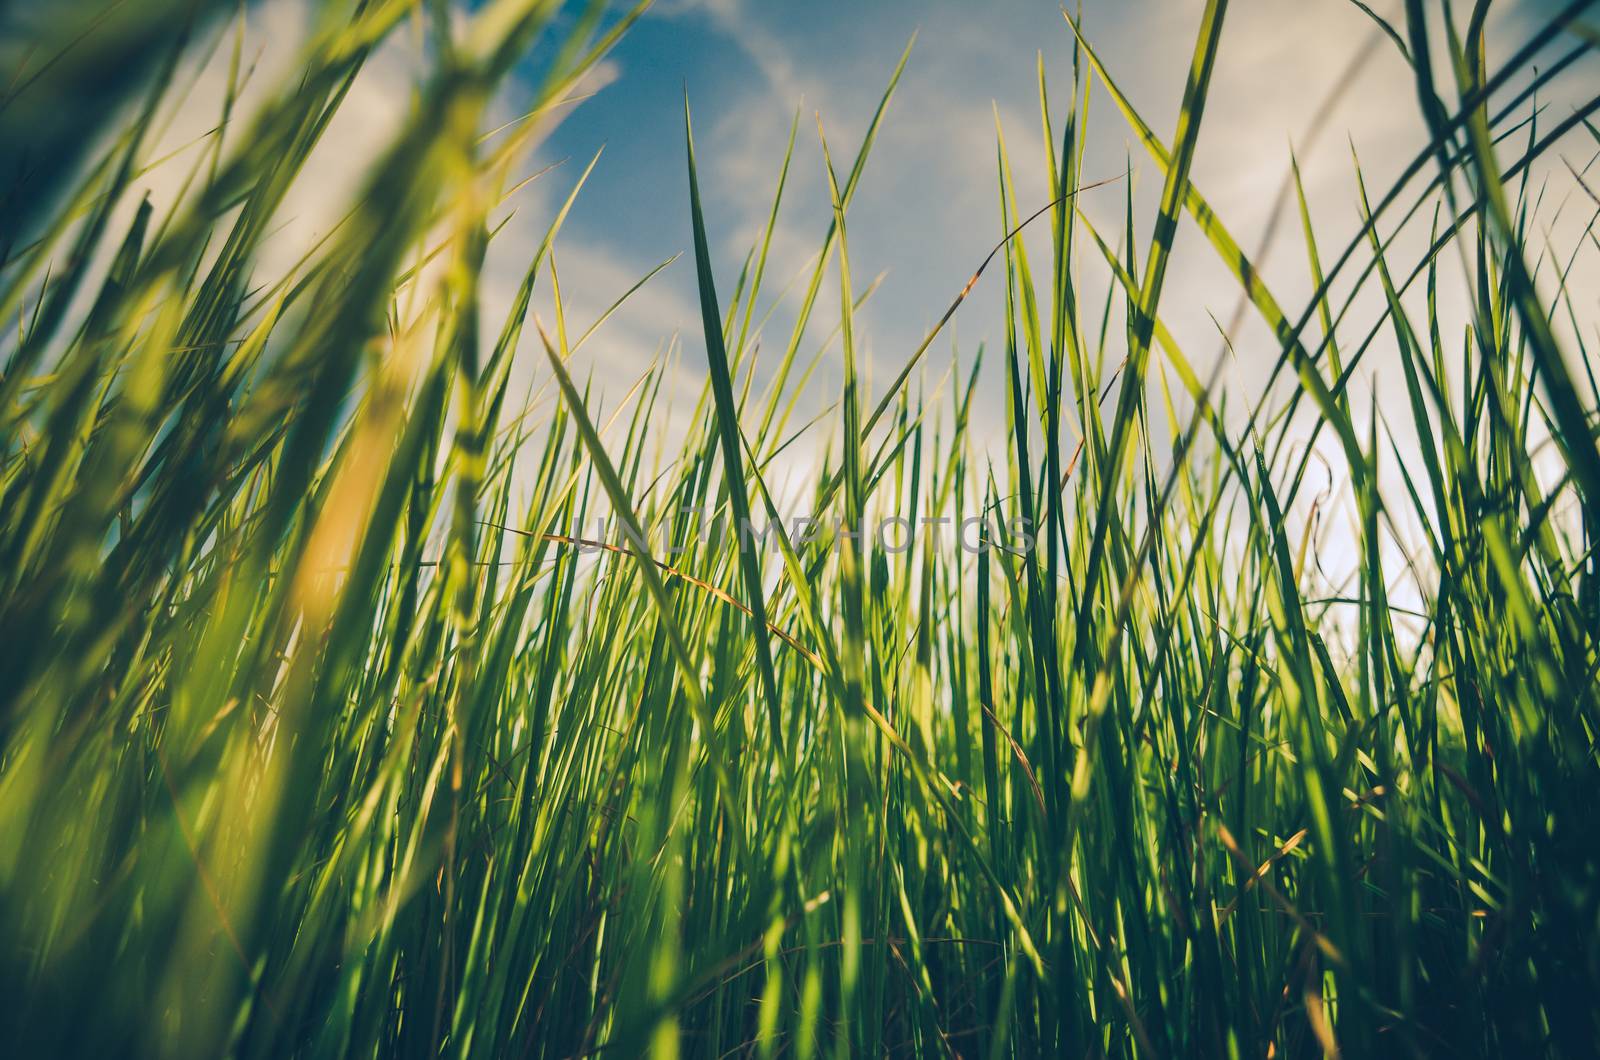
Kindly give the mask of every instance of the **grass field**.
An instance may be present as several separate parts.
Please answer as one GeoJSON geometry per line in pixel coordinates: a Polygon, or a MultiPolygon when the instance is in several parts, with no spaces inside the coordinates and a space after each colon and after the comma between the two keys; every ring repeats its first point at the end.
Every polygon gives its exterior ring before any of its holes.
{"type": "Polygon", "coordinates": [[[1569,258],[1533,223],[1543,175],[1600,147],[1587,105],[1539,109],[1539,90],[1569,67],[1593,69],[1597,11],[1585,0],[1545,13],[1489,67],[1486,5],[1401,4],[1386,45],[1415,68],[1428,139],[1392,186],[1350,184],[1369,221],[1349,244],[1328,242],[1304,195],[1293,196],[1284,253],[1300,254],[1315,294],[1281,304],[1190,180],[1227,1],[1184,7],[1197,25],[1175,132],[1149,128],[1065,22],[1041,77],[1071,96],[1041,116],[1042,159],[996,152],[995,253],[970,297],[1005,301],[1004,332],[983,337],[1008,395],[1004,451],[977,445],[968,428],[981,357],[937,330],[867,387],[849,256],[853,198],[900,71],[863,142],[827,144],[833,216],[813,268],[783,296],[793,328],[767,328],[778,294],[759,238],[743,265],[712,258],[686,134],[707,382],[680,449],[662,452],[664,361],[601,408],[570,353],[589,336],[563,309],[552,254],[566,210],[549,217],[509,316],[491,319],[480,298],[485,255],[546,118],[632,16],[556,18],[546,0],[496,0],[466,20],[415,0],[329,1],[291,76],[247,119],[221,100],[217,132],[179,162],[152,148],[195,49],[235,51],[233,4],[131,1],[18,57],[0,107],[0,1034],[11,1056],[1584,1056],[1600,1051],[1600,526],[1594,295],[1565,282],[1578,254],[1600,253],[1581,223],[1569,258]],[[420,30],[430,62],[408,115],[339,226],[281,274],[258,263],[282,202],[365,61],[390,34],[420,30]],[[1201,235],[1278,342],[1274,379],[1223,387],[1205,351],[1185,350],[1162,323],[1180,227],[1201,235]],[[846,528],[891,515],[985,520],[984,548],[913,522],[909,549],[779,522],[760,549],[706,539],[685,508],[766,527],[781,509],[774,469],[824,438],[805,505],[846,528]],[[1088,97],[1110,93],[1160,205],[1103,232],[1078,210],[1088,97]],[[485,137],[491,101],[535,45],[545,59],[527,120],[485,137]],[[1319,571],[1325,513],[1341,513],[1349,577],[1319,571]],[[843,366],[818,420],[802,420],[796,395],[814,394],[817,361],[843,366]],[[1011,166],[1044,166],[1053,202],[1017,201],[1011,166]],[[155,163],[184,167],[176,198],[140,203],[155,163]],[[85,118],[74,87],[93,81],[126,106],[85,118]],[[1377,362],[1397,381],[1380,405],[1351,396],[1377,362]],[[1441,288],[1462,293],[1470,323],[1442,323],[1441,288]],[[1388,307],[1369,331],[1345,312],[1357,297],[1388,307]],[[1400,256],[1399,226],[1430,232],[1431,250],[1400,256]],[[600,551],[572,539],[603,516],[614,532],[600,551]],[[531,392],[511,384],[513,360],[537,365],[531,392]],[[1080,264],[1108,271],[1110,288],[1081,282],[1080,264]]]}

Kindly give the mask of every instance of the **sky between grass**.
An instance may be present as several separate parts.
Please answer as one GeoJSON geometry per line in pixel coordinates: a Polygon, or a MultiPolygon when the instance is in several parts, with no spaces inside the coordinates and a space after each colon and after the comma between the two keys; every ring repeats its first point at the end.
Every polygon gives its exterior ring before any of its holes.
{"type": "MultiPolygon", "coordinates": [[[[851,265],[859,284],[883,280],[857,321],[871,382],[884,386],[1001,235],[996,189],[996,121],[1004,128],[1023,209],[1045,204],[1036,65],[1042,56],[1059,128],[1071,92],[1072,32],[1054,3],[971,4],[948,0],[760,4],[749,0],[660,0],[584,85],[582,94],[525,164],[528,173],[559,163],[511,200],[516,212],[491,251],[484,303],[491,321],[503,314],[539,235],[597,150],[604,150],[565,227],[554,254],[572,331],[577,334],[648,270],[690,247],[682,110],[685,91],[695,114],[702,186],[718,284],[725,299],[766,220],[792,119],[801,118],[766,288],[779,291],[818,247],[830,210],[817,133],[819,118],[837,158],[852,156],[892,69],[914,33],[915,46],[850,215],[851,265]]],[[[1376,198],[1425,140],[1410,67],[1372,20],[1348,0],[1238,0],[1231,5],[1192,178],[1294,316],[1311,293],[1297,213],[1287,198],[1272,239],[1265,242],[1294,149],[1325,257],[1359,228],[1355,157],[1376,198]]],[[[593,368],[601,402],[614,402],[669,348],[679,365],[665,396],[677,423],[661,425],[669,452],[705,380],[693,265],[682,257],[635,294],[577,356],[578,374],[593,368]]],[[[370,158],[403,112],[416,74],[420,33],[399,32],[371,62],[288,204],[278,242],[283,266],[336,216],[362,176],[356,160],[370,158]]],[[[1126,94],[1163,139],[1171,136],[1201,6],[1196,0],[1085,0],[1082,26],[1126,94]]],[[[1083,207],[1103,233],[1120,233],[1131,180],[1137,240],[1146,244],[1161,180],[1100,85],[1093,86],[1085,178],[1124,178],[1084,195],[1083,207]]],[[[1187,221],[1178,235],[1162,316],[1202,372],[1225,349],[1221,333],[1236,324],[1237,286],[1187,221]]],[[[935,387],[955,351],[967,365],[979,341],[993,352],[970,434],[980,444],[1006,435],[1000,352],[1003,294],[997,272],[983,281],[925,360],[922,386],[935,387]]],[[[1537,170],[1547,184],[1537,222],[1564,258],[1582,238],[1595,207],[1558,156],[1583,173],[1595,151],[1582,129],[1537,170]]],[[[248,10],[247,53],[257,56],[257,90],[286,70],[309,19],[303,0],[264,0],[248,10]]],[[[1278,346],[1253,314],[1232,330],[1233,359],[1221,381],[1237,413],[1258,399],[1278,346]]],[[[1520,45],[1552,5],[1525,0],[1495,4],[1488,34],[1491,64],[1520,45]]],[[[202,71],[168,138],[186,144],[213,120],[227,49],[202,71]]],[[[1566,116],[1594,69],[1580,61],[1541,97],[1546,128],[1566,116]]],[[[1368,358],[1352,393],[1358,410],[1376,389],[1380,410],[1394,364],[1391,342],[1368,358]]],[[[838,393],[837,350],[823,362],[800,408],[819,409],[838,393]]],[[[1445,261],[1441,297],[1445,319],[1466,324],[1455,262],[1445,261]]],[[[1414,264],[1426,242],[1427,210],[1402,235],[1394,260],[1414,264]]],[[[1379,309],[1374,283],[1340,337],[1362,337],[1379,309]]],[[[776,362],[791,321],[781,303],[770,320],[767,365],[776,362]]],[[[1600,258],[1591,247],[1572,272],[1578,291],[1595,290],[1600,258]]],[[[1594,328],[1596,299],[1579,298],[1580,326],[1594,328]]],[[[497,105],[503,120],[519,114],[515,87],[497,105]]],[[[1104,290],[1105,271],[1085,260],[1090,291],[1104,290]]],[[[827,283],[816,319],[837,319],[827,283]]],[[[520,359],[531,383],[540,382],[532,349],[520,359]]],[[[524,84],[539,76],[538,51],[524,63],[524,84]]],[[[1040,225],[1031,242],[1043,263],[1047,230],[1040,225]]],[[[1501,147],[1506,162],[1522,150],[1521,138],[1501,147]]],[[[166,177],[149,178],[158,201],[166,177]]]]}

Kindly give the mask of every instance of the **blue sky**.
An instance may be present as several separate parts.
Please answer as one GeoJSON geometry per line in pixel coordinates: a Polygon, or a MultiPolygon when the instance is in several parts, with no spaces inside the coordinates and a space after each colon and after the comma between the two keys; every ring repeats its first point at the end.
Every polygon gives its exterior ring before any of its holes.
{"type": "MultiPolygon", "coordinates": [[[[1058,8],[1050,4],[901,3],[788,5],[682,1],[659,6],[627,37],[611,58],[611,83],[560,125],[543,153],[582,162],[604,143],[605,153],[573,216],[565,241],[586,265],[620,266],[636,274],[689,245],[681,99],[686,85],[695,115],[708,217],[723,294],[764,221],[792,116],[802,114],[772,275],[782,282],[817,248],[829,214],[815,119],[819,114],[841,167],[853,152],[899,54],[915,31],[917,41],[850,217],[852,265],[859,284],[881,273],[884,281],[863,316],[865,344],[879,376],[893,373],[1000,235],[995,172],[995,115],[1005,127],[1021,201],[1045,202],[1035,64],[1042,53],[1059,113],[1070,93],[1072,35],[1058,8]]],[[[1318,55],[1285,62],[1268,7],[1236,14],[1224,51],[1213,120],[1224,149],[1202,151],[1201,163],[1236,157],[1242,143],[1266,165],[1215,166],[1214,198],[1248,201],[1283,172],[1294,109],[1309,111],[1371,29],[1357,10],[1328,3],[1324,14],[1338,32],[1321,34],[1318,55]],[[1271,108],[1262,108],[1259,77],[1235,77],[1241,59],[1272,75],[1271,108]],[[1255,114],[1228,106],[1245,100],[1255,114]]],[[[1199,12],[1198,3],[1091,5],[1084,15],[1086,29],[1150,121],[1164,131],[1173,125],[1199,12]]],[[[619,332],[658,331],[671,319],[694,339],[693,270],[685,260],[655,280],[657,300],[615,320],[619,332]]],[[[1130,160],[1127,127],[1109,107],[1096,107],[1086,171],[1091,176],[1117,176],[1130,160]]],[[[953,334],[965,348],[1000,334],[998,269],[957,317],[953,334]]],[[[1124,191],[1115,186],[1090,194],[1090,212],[1118,228],[1124,191]]],[[[1145,159],[1134,156],[1137,201],[1148,218],[1157,184],[1142,179],[1145,159]]],[[[572,286],[603,305],[604,281],[572,286]]],[[[698,365],[699,343],[687,342],[685,366],[698,365]]],[[[1002,412],[995,400],[986,417],[996,427],[1002,412]]],[[[1382,128],[1377,134],[1406,136],[1413,130],[1382,128]]]]}
{"type": "MultiPolygon", "coordinates": [[[[782,283],[818,245],[829,214],[815,122],[820,113],[838,165],[852,154],[891,70],[914,31],[916,44],[850,216],[851,258],[858,284],[882,272],[884,280],[863,317],[865,344],[878,378],[890,377],[996,240],[1000,230],[995,189],[995,119],[1005,128],[1022,203],[1045,202],[1035,64],[1042,54],[1058,114],[1070,94],[1072,35],[1056,4],[921,2],[764,4],[738,0],[663,0],[624,40],[606,65],[605,86],[561,124],[541,151],[542,158],[571,157],[565,172],[550,175],[550,196],[603,144],[605,153],[567,227],[559,261],[580,282],[565,284],[575,308],[597,312],[633,277],[689,245],[681,102],[686,87],[694,111],[703,185],[720,289],[726,297],[745,253],[763,225],[792,116],[803,114],[771,276],[782,283]]],[[[1194,172],[1196,182],[1246,250],[1255,251],[1295,146],[1324,239],[1335,249],[1356,230],[1358,216],[1351,148],[1360,155],[1370,188],[1379,194],[1423,140],[1410,70],[1370,20],[1347,0],[1237,0],[1231,6],[1194,172]],[[1320,104],[1340,83],[1348,84],[1317,136],[1311,124],[1320,104]]],[[[1170,139],[1202,5],[1194,0],[1088,0],[1083,27],[1121,86],[1159,134],[1170,139]]],[[[687,374],[702,365],[691,263],[686,257],[653,281],[648,295],[616,317],[594,355],[623,370],[644,364],[661,335],[681,327],[687,374]]],[[[1230,319],[1238,291],[1197,233],[1186,226],[1180,237],[1163,313],[1194,358],[1204,364],[1222,347],[1212,318],[1230,319]]],[[[1132,164],[1138,238],[1147,241],[1160,179],[1101,90],[1091,111],[1086,177],[1116,176],[1132,164]]],[[[1310,292],[1297,218],[1289,214],[1263,264],[1280,300],[1294,313],[1310,292]]],[[[957,316],[953,332],[964,351],[1000,335],[1000,286],[996,269],[957,316]]],[[[1277,347],[1252,317],[1237,336],[1238,367],[1229,383],[1254,396],[1277,347]]],[[[1499,5],[1492,42],[1502,52],[1520,42],[1540,4],[1499,5]]],[[[1119,230],[1125,195],[1120,185],[1089,193],[1085,207],[1112,234],[1119,230]]],[[[1003,426],[1003,409],[996,391],[979,416],[985,430],[1003,426]]],[[[1083,269],[1092,290],[1104,282],[1090,262],[1083,269]]],[[[781,309],[766,346],[782,344],[781,309]]],[[[943,368],[950,347],[942,340],[932,367],[943,368]]]]}
{"type": "MultiPolygon", "coordinates": [[[[556,247],[571,328],[579,331],[650,268],[691,247],[681,111],[686,89],[692,106],[718,288],[726,300],[745,253],[762,229],[792,118],[802,116],[767,286],[776,293],[818,247],[830,213],[816,129],[820,114],[837,164],[847,165],[900,53],[914,32],[917,41],[849,217],[851,263],[859,287],[880,273],[884,281],[858,322],[864,358],[879,388],[895,373],[1000,235],[995,169],[995,117],[1005,128],[1020,201],[1026,211],[1046,201],[1035,67],[1042,55],[1058,122],[1071,92],[1072,33],[1054,2],[959,3],[954,0],[786,3],[751,0],[659,0],[585,85],[589,98],[570,110],[526,162],[529,172],[560,158],[568,161],[516,195],[517,214],[491,253],[486,307],[494,327],[551,215],[596,150],[605,150],[556,247]]],[[[1232,0],[1192,178],[1294,316],[1311,293],[1298,221],[1291,210],[1264,256],[1257,253],[1293,149],[1298,153],[1325,257],[1342,248],[1359,224],[1351,150],[1358,153],[1374,196],[1382,193],[1423,140],[1411,72],[1391,42],[1348,0],[1232,0]],[[1313,118],[1341,85],[1321,126],[1313,118]]],[[[417,69],[414,35],[402,30],[370,63],[287,206],[281,263],[333,218],[408,105],[417,69]]],[[[1171,139],[1202,6],[1201,0],[1084,0],[1083,28],[1119,84],[1159,135],[1171,139]]],[[[677,370],[664,398],[682,416],[702,388],[704,362],[692,260],[686,255],[638,292],[577,357],[608,399],[621,397],[675,333],[682,336],[677,370]]],[[[1217,323],[1232,318],[1239,291],[1196,229],[1183,224],[1161,304],[1163,317],[1202,372],[1222,348],[1217,323]]],[[[965,362],[981,340],[992,350],[973,425],[981,443],[1006,429],[998,357],[1003,289],[997,268],[985,277],[926,361],[930,386],[948,365],[953,342],[965,362]]],[[[1099,85],[1094,86],[1084,176],[1113,178],[1131,166],[1140,255],[1148,243],[1161,178],[1099,85]]],[[[264,50],[259,85],[288,72],[307,17],[307,0],[264,0],[249,11],[252,34],[264,50]]],[[[1252,315],[1238,332],[1224,384],[1237,410],[1256,400],[1278,345],[1252,315]]],[[[1551,182],[1540,217],[1564,255],[1580,238],[1589,210],[1560,161],[1552,155],[1539,174],[1551,182]]],[[[1551,3],[1496,3],[1490,29],[1491,63],[1521,43],[1551,3]]],[[[1551,124],[1592,88],[1595,62],[1586,58],[1543,95],[1551,124]]],[[[1085,210],[1108,235],[1122,230],[1124,183],[1086,193],[1085,210]]],[[[837,395],[837,350],[821,366],[802,408],[817,408],[837,395]]],[[[1374,378],[1381,398],[1391,365],[1380,343],[1355,390],[1359,409],[1374,378]]],[[[789,333],[782,304],[762,341],[760,366],[769,369],[789,333]]],[[[175,143],[206,129],[208,82],[201,78],[196,113],[173,128],[175,143]]],[[[1426,214],[1398,243],[1397,259],[1410,266],[1426,239],[1426,214]]],[[[829,279],[812,330],[818,341],[833,321],[836,281],[829,279]]],[[[1363,298],[1340,338],[1363,335],[1378,303],[1363,298]]],[[[1442,287],[1446,317],[1464,324],[1457,272],[1442,287]]],[[[1580,133],[1561,152],[1580,170],[1589,162],[1595,144],[1580,133]]],[[[1105,290],[1106,275],[1087,256],[1078,264],[1090,295],[1105,290]]],[[[1594,253],[1577,268],[1580,290],[1596,289],[1594,253]]],[[[503,117],[517,113],[521,92],[515,83],[497,105],[503,117]]],[[[1029,243],[1036,270],[1048,263],[1041,227],[1029,243]]],[[[521,369],[537,381],[539,358],[525,345],[521,369]]],[[[539,77],[537,52],[519,74],[525,85],[539,77]]],[[[1398,2],[1372,5],[1395,16],[1398,2]]],[[[1579,308],[1594,318],[1592,294],[1579,308]]]]}

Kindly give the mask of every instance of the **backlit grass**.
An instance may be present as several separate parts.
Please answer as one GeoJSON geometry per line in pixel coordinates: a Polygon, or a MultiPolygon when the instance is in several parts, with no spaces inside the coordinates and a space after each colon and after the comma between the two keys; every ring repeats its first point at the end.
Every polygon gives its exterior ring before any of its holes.
{"type": "Polygon", "coordinates": [[[1047,154],[1024,161],[996,142],[996,253],[967,298],[1004,300],[1004,328],[948,365],[938,330],[869,388],[854,307],[869,291],[850,264],[851,205],[901,70],[859,144],[825,143],[832,222],[786,302],[793,329],[767,330],[769,240],[785,199],[740,270],[709,246],[686,113],[687,183],[706,381],[681,449],[659,453],[664,363],[601,406],[570,356],[589,325],[567,319],[550,262],[566,210],[548,218],[508,317],[491,318],[480,299],[485,256],[547,120],[632,19],[535,0],[496,0],[458,24],[439,3],[328,0],[294,70],[248,118],[224,102],[174,201],[140,201],[159,123],[193,50],[238,48],[228,5],[152,0],[14,55],[0,119],[6,170],[0,239],[0,929],[0,1027],[10,1055],[333,1056],[1021,1056],[1592,1055],[1600,1046],[1599,474],[1592,299],[1532,220],[1548,167],[1594,153],[1593,109],[1540,111],[1538,89],[1589,57],[1597,23],[1587,0],[1542,15],[1488,67],[1482,9],[1449,13],[1409,0],[1393,25],[1431,138],[1392,187],[1350,184],[1368,222],[1348,245],[1327,242],[1303,193],[1293,199],[1312,298],[1281,303],[1190,179],[1228,3],[1205,4],[1175,132],[1148,127],[1069,20],[1046,65],[1068,102],[1042,112],[1047,154]],[[258,264],[286,194],[374,48],[413,29],[428,40],[426,77],[341,223],[286,273],[258,264]],[[1162,324],[1174,236],[1184,226],[1209,243],[1247,305],[1278,338],[1273,378],[1240,390],[1162,324]],[[1126,225],[1101,232],[1080,211],[1089,94],[1115,101],[1160,209],[1126,225]],[[822,437],[807,513],[852,525],[888,514],[987,519],[982,551],[913,521],[911,547],[794,532],[774,478],[780,459],[822,437]],[[531,49],[541,58],[524,121],[488,137],[490,103],[531,49]],[[981,365],[1007,393],[1004,446],[980,446],[968,429],[981,365]],[[774,531],[760,550],[698,539],[688,507],[774,531]],[[843,367],[820,422],[794,412],[818,356],[843,367]],[[93,81],[126,103],[59,135],[76,89],[93,81]],[[1008,237],[1043,204],[1016,200],[1011,167],[1043,166],[1053,198],[1020,239],[1008,237]],[[1348,574],[1320,570],[1321,514],[1341,523],[1348,574]],[[1376,403],[1350,393],[1379,361],[1395,385],[1376,403]],[[572,536],[605,513],[615,534],[598,553],[572,536]],[[1442,324],[1440,289],[1462,292],[1470,325],[1442,324]],[[1421,258],[1394,249],[1401,223],[1432,232],[1421,258]],[[1357,298],[1388,307],[1371,331],[1347,322],[1357,298]],[[534,393],[512,384],[512,362],[536,364],[534,393]]]}

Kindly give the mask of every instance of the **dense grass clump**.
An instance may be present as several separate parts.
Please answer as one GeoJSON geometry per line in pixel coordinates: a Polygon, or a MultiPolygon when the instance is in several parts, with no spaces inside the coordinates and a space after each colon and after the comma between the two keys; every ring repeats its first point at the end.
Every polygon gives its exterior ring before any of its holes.
{"type": "Polygon", "coordinates": [[[789,301],[792,331],[764,336],[769,225],[732,286],[707,245],[690,138],[687,170],[709,381],[680,451],[659,454],[660,365],[603,418],[567,359],[589,333],[532,314],[566,210],[551,218],[508,317],[490,320],[479,300],[484,258],[540,128],[633,17],[562,16],[545,0],[495,0],[459,24],[441,3],[329,0],[296,68],[246,123],[227,99],[175,202],[138,200],[188,50],[234,39],[206,2],[123,4],[109,18],[6,53],[0,352],[0,1038],[11,1056],[863,1055],[1592,1055],[1600,1046],[1599,476],[1591,308],[1528,219],[1559,144],[1586,143],[1597,98],[1563,115],[1539,111],[1537,93],[1597,40],[1583,1],[1546,16],[1489,68],[1481,3],[1465,19],[1409,1],[1394,32],[1431,136],[1392,188],[1355,187],[1368,221],[1349,246],[1318,245],[1316,218],[1298,196],[1312,299],[1282,305],[1189,178],[1228,5],[1206,4],[1175,135],[1148,128],[1069,20],[1060,44],[1074,90],[1065,112],[1043,109],[1050,202],[1027,232],[1001,140],[995,266],[978,294],[1008,309],[987,357],[1009,396],[1004,455],[969,437],[979,355],[922,389],[937,330],[877,394],[859,372],[849,209],[900,71],[849,166],[827,163],[834,219],[789,301]],[[406,118],[339,227],[281,276],[258,264],[284,198],[369,55],[401,24],[425,33],[429,66],[406,118]],[[1279,344],[1272,382],[1229,394],[1179,346],[1158,312],[1179,225],[1202,235],[1279,344]],[[1162,190],[1155,222],[1102,233],[1078,209],[1090,84],[1120,107],[1162,190]],[[852,527],[887,514],[985,520],[973,552],[913,521],[909,549],[778,521],[774,463],[798,437],[827,432],[808,512],[852,527]],[[529,51],[542,63],[526,121],[488,138],[486,108],[529,51]],[[821,425],[795,421],[795,400],[821,356],[843,358],[821,425]],[[1352,563],[1337,585],[1317,565],[1317,513],[1340,510],[1352,563]],[[760,549],[697,533],[689,509],[768,531],[760,549]],[[1402,383],[1379,407],[1352,399],[1350,383],[1380,359],[1402,383]],[[1448,331],[1437,308],[1441,285],[1460,286],[1471,323],[1448,331]],[[1392,237],[1407,220],[1432,232],[1426,254],[1400,261],[1392,237]],[[1378,326],[1354,333],[1345,312],[1355,298],[1382,298],[1378,326]],[[572,536],[603,512],[616,532],[598,552],[572,536]],[[539,397],[511,388],[513,359],[537,360],[539,397]]]}

